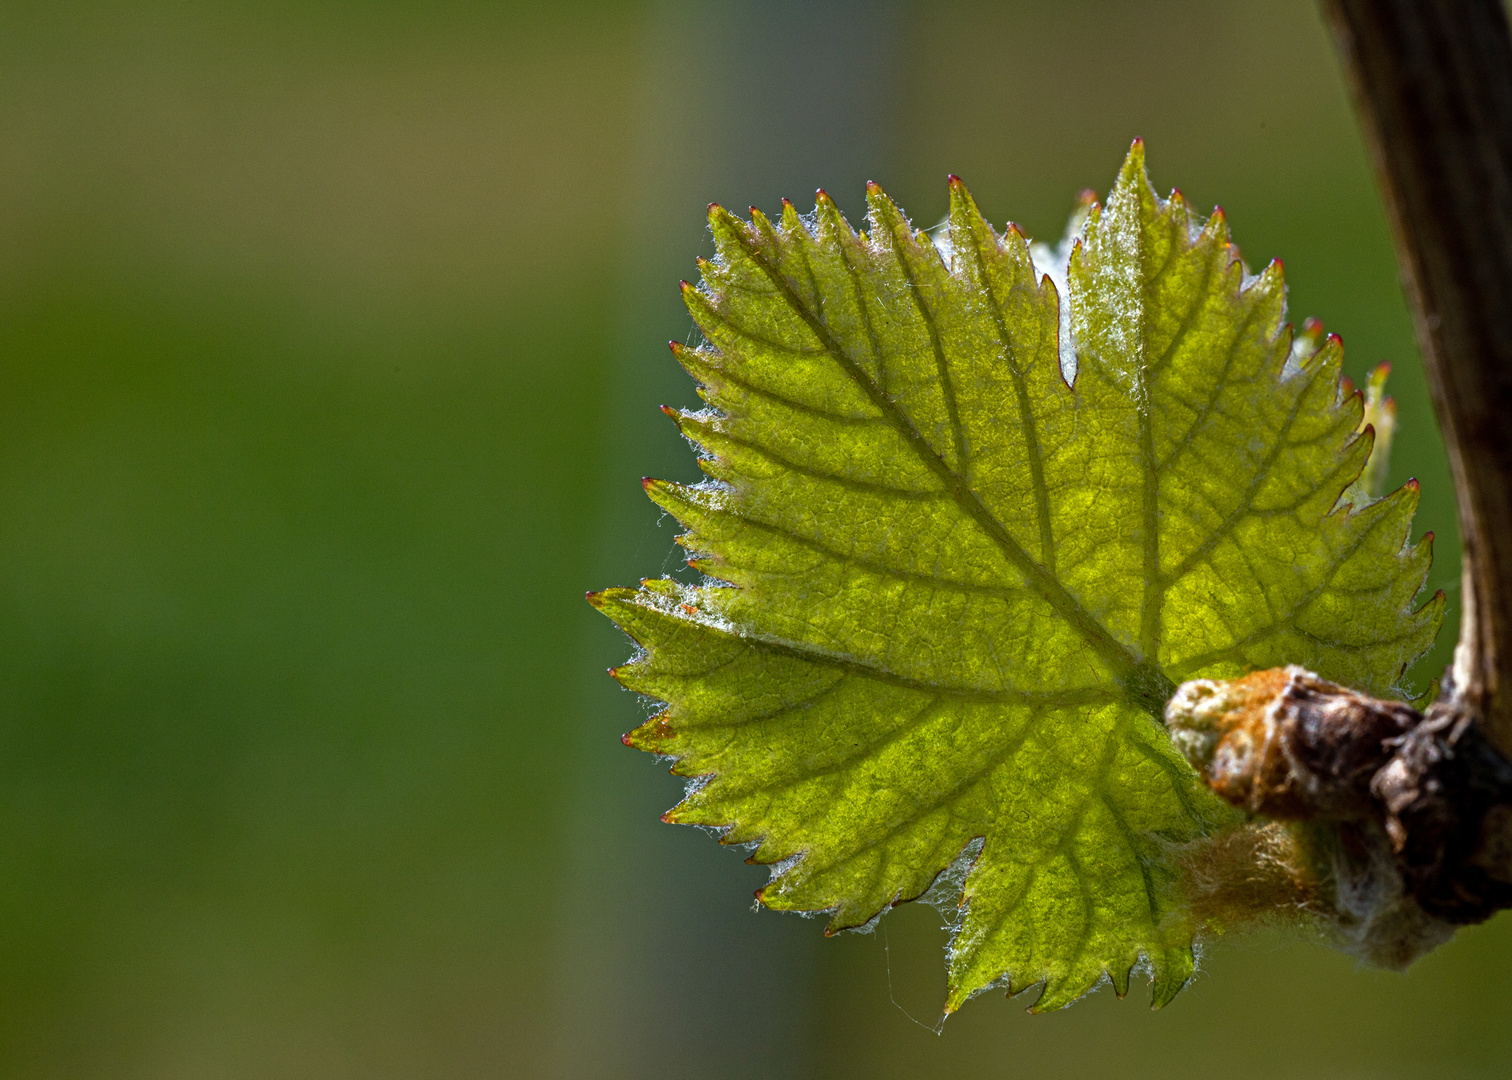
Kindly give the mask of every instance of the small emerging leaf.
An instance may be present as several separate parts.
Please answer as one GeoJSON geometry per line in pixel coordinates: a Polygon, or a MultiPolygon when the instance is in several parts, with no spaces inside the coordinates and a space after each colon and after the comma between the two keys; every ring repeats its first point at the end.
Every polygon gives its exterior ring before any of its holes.
{"type": "Polygon", "coordinates": [[[1353,508],[1339,501],[1372,453],[1359,395],[1341,395],[1339,340],[1292,342],[1279,263],[1248,278],[1220,212],[1201,223],[1177,195],[1162,202],[1150,188],[1136,142],[1104,207],[1090,205],[1067,263],[1037,268],[1021,232],[996,233],[954,178],[944,257],[877,187],[869,188],[869,232],[857,235],[823,192],[810,219],[786,203],[780,221],[710,209],[717,256],[684,295],[707,344],[674,350],[710,407],[676,416],[711,479],[697,486],[648,481],[649,496],[678,518],[704,586],[657,580],[591,598],[645,650],[614,674],[624,685],[668,704],[625,742],[676,759],[675,773],[700,780],[666,820],[726,828],[724,843],[756,845],[752,859],[778,868],[759,896],[771,908],[831,912],[830,930],[863,926],[892,904],[917,897],[977,839],[949,957],[949,1010],[988,986],[1044,987],[1037,1009],[1062,1007],[1109,975],[1121,995],[1141,957],[1152,971],[1155,1005],[1170,1000],[1192,972],[1194,924],[1176,896],[1174,849],[1234,819],[1174,748],[1158,717],[1176,682],[1294,663],[1373,693],[1385,693],[1434,639],[1443,598],[1412,608],[1429,565],[1429,544],[1406,547],[1417,487],[1353,508]],[[1064,322],[1051,271],[1068,285],[1069,318],[1064,322]]]}
{"type": "Polygon", "coordinates": [[[1397,425],[1395,400],[1384,395],[1385,383],[1391,369],[1390,364],[1379,364],[1368,374],[1366,382],[1362,428],[1368,427],[1374,432],[1375,442],[1373,451],[1356,485],[1367,498],[1378,498],[1383,494],[1390,449],[1397,425]]]}

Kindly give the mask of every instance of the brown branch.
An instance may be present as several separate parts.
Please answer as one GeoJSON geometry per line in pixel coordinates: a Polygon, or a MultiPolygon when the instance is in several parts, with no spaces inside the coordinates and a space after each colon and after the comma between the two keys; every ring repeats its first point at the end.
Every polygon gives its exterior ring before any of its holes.
{"type": "Polygon", "coordinates": [[[1436,410],[1453,470],[1464,550],[1461,636],[1446,688],[1450,702],[1478,717],[1501,750],[1512,757],[1512,39],[1501,0],[1321,0],[1349,77],[1388,209],[1436,410]]]}

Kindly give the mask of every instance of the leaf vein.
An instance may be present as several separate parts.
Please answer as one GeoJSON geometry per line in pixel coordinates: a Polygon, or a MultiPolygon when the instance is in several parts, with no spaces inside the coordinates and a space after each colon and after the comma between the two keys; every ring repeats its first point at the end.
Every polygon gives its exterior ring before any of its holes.
{"type": "MultiPolygon", "coordinates": [[[[1052,606],[1125,681],[1143,671],[1167,682],[1164,676],[1141,664],[1126,646],[1114,639],[1046,570],[1031,558],[983,503],[979,495],[966,484],[933,449],[897,402],[870,378],[836,338],[822,319],[804,306],[785,276],[765,259],[743,231],[736,230],[737,241],[755,264],[771,277],[794,312],[810,326],[840,367],[895,425],[919,457],[945,481],[958,505],[991,540],[996,543],[1052,606]]],[[[1141,701],[1141,706],[1154,711],[1147,702],[1141,701]]]]}

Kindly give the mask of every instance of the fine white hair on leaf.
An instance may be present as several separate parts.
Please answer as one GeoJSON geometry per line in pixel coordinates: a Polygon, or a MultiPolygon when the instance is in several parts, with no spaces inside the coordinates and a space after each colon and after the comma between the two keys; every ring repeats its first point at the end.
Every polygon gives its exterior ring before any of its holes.
{"type": "Polygon", "coordinates": [[[798,852],[770,865],[770,880],[774,881],[796,865],[804,856],[805,852],[798,852]]]}
{"type": "Polygon", "coordinates": [[[985,841],[981,836],[969,841],[950,864],[938,874],[932,883],[918,899],[923,903],[934,908],[941,917],[943,927],[956,933],[965,914],[961,902],[965,880],[984,847],[985,841]]]}
{"type": "Polygon", "coordinates": [[[891,909],[891,905],[884,905],[880,910],[864,923],[854,927],[848,928],[843,932],[868,935],[874,933],[878,927],[884,915],[891,909]]]}
{"type": "Polygon", "coordinates": [[[946,266],[951,266],[954,258],[954,247],[949,234],[950,220],[948,214],[926,232],[946,266]]]}
{"type": "Polygon", "coordinates": [[[1077,350],[1072,330],[1069,278],[1069,261],[1076,243],[1082,235],[1089,215],[1090,203],[1079,207],[1072,215],[1061,239],[1054,247],[1042,242],[1031,242],[1029,250],[1034,267],[1039,274],[1049,277],[1059,299],[1059,357],[1063,377],[1068,385],[1074,385],[1078,368],[1077,350]]]}

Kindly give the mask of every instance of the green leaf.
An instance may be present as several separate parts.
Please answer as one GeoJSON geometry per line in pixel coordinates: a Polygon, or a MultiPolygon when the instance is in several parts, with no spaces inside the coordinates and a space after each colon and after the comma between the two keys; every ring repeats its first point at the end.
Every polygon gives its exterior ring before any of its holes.
{"type": "Polygon", "coordinates": [[[864,926],[891,904],[920,896],[952,863],[969,861],[949,961],[948,1010],[993,984],[1015,993],[1043,981],[1038,1010],[1063,1006],[1109,975],[1120,996],[1141,957],[1149,964],[1157,1007],[1175,995],[1193,970],[1193,922],[1180,905],[1171,850],[1235,820],[1173,748],[1159,718],[1176,682],[1293,662],[1373,693],[1384,693],[1433,641],[1443,597],[1412,610],[1431,558],[1427,542],[1406,548],[1417,487],[1351,508],[1338,501],[1371,454],[1359,395],[1342,396],[1338,339],[1293,356],[1279,263],[1247,277],[1220,212],[1201,224],[1178,195],[1161,202],[1149,186],[1136,142],[1104,207],[1089,207],[1068,261],[1053,269],[1069,286],[1069,318],[1018,229],[996,234],[953,178],[946,257],[873,185],[867,234],[856,235],[823,192],[809,220],[785,203],[780,222],[710,210],[717,255],[684,295],[707,344],[673,351],[700,384],[709,409],[675,415],[711,480],[696,486],[647,481],[650,497],[677,517],[705,585],[656,580],[590,597],[644,648],[614,675],[626,686],[668,704],[625,742],[675,760],[674,772],[696,780],[665,820],[725,828],[723,843],[756,845],[751,860],[776,866],[759,898],[771,908],[832,912],[830,930],[864,926]]]}

